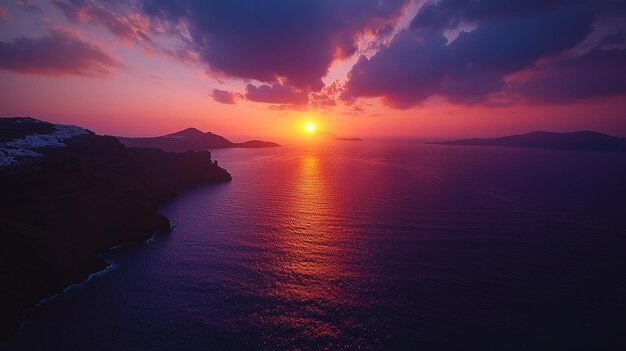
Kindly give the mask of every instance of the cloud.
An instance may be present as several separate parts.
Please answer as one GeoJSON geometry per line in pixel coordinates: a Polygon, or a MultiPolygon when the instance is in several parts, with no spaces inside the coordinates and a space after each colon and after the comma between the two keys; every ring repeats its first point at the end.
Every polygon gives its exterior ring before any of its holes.
{"type": "Polygon", "coordinates": [[[549,60],[565,53],[583,41],[593,29],[594,7],[585,2],[574,3],[562,1],[497,1],[443,0],[423,6],[413,20],[410,28],[398,34],[389,45],[369,58],[361,57],[349,73],[342,99],[349,102],[361,97],[381,97],[388,106],[404,109],[417,105],[433,95],[445,96],[451,102],[466,104],[487,103],[491,94],[502,92],[507,85],[506,76],[535,66],[541,60],[549,60]],[[447,41],[446,30],[460,26],[465,21],[474,21],[474,29],[461,32],[453,41],[447,41]]]}
{"type": "Polygon", "coordinates": [[[594,3],[599,3],[602,1],[558,0],[442,0],[438,1],[430,1],[421,8],[414,18],[411,23],[411,28],[427,28],[434,29],[453,28],[464,22],[483,22],[498,19],[512,19],[524,17],[541,13],[545,13],[567,7],[574,7],[583,4],[588,5],[594,3]]]}
{"type": "Polygon", "coordinates": [[[302,112],[307,110],[307,107],[302,105],[284,104],[286,105],[273,105],[269,106],[269,109],[275,111],[290,111],[288,110],[298,111],[302,112]]]}
{"type": "Polygon", "coordinates": [[[43,37],[35,39],[23,37],[12,42],[0,42],[0,68],[21,73],[52,76],[71,75],[90,77],[102,77],[110,74],[116,69],[125,67],[97,46],[83,41],[78,37],[69,33],[53,32],[50,36],[43,37]]]}
{"type": "Polygon", "coordinates": [[[239,1],[205,1],[143,0],[144,11],[152,17],[171,23],[184,23],[188,28],[191,39],[199,53],[199,58],[213,70],[227,76],[260,81],[272,84],[283,78],[288,79],[294,87],[305,90],[318,90],[323,87],[322,78],[334,60],[350,56],[356,52],[358,36],[366,31],[374,32],[386,27],[399,16],[406,3],[406,0],[300,0],[280,0],[268,2],[255,0],[239,1]]]}
{"type": "Polygon", "coordinates": [[[34,13],[43,13],[43,10],[38,6],[31,1],[29,0],[16,0],[16,5],[22,9],[29,12],[34,13]]]}
{"type": "Polygon", "coordinates": [[[148,34],[150,30],[148,21],[136,13],[123,14],[113,11],[109,8],[92,1],[74,0],[67,1],[53,0],[53,3],[62,10],[66,17],[71,21],[77,23],[85,23],[100,24],[104,26],[113,34],[122,40],[128,42],[139,42],[151,40],[148,34]]]}
{"type": "Polygon", "coordinates": [[[585,54],[573,57],[565,57],[545,63],[532,70],[525,76],[511,83],[507,90],[511,93],[519,95],[525,102],[548,104],[558,104],[569,103],[581,100],[609,96],[626,93],[626,49],[613,49],[609,50],[595,49],[585,54]]]}
{"type": "Polygon", "coordinates": [[[157,75],[149,75],[148,78],[155,84],[160,85],[164,87],[168,86],[167,85],[164,79],[161,77],[157,75]]]}
{"type": "Polygon", "coordinates": [[[265,84],[258,87],[252,84],[248,84],[246,87],[246,99],[251,101],[278,104],[299,105],[304,105],[308,104],[308,96],[307,92],[299,90],[288,84],[275,83],[270,85],[265,84]]]}
{"type": "Polygon", "coordinates": [[[362,56],[352,68],[348,75],[348,81],[341,96],[343,100],[350,101],[360,97],[382,97],[384,102],[388,105],[397,108],[408,108],[427,98],[436,91],[444,78],[449,59],[445,47],[446,41],[442,35],[435,35],[418,38],[408,31],[404,31],[396,36],[387,48],[383,49],[369,59],[362,56]]]}
{"type": "Polygon", "coordinates": [[[337,101],[331,96],[328,95],[324,93],[311,93],[310,96],[310,101],[312,106],[315,107],[320,108],[324,108],[333,107],[337,105],[337,101]]]}
{"type": "Polygon", "coordinates": [[[229,91],[214,89],[212,93],[210,94],[212,97],[214,101],[224,104],[236,104],[236,103],[235,99],[241,97],[241,94],[229,91]]]}
{"type": "MultiPolygon", "coordinates": [[[[309,0],[235,0],[142,0],[102,2],[95,0],[50,0],[62,11],[69,22],[102,26],[122,41],[142,48],[147,55],[162,54],[191,65],[201,65],[213,79],[240,79],[248,83],[243,94],[216,89],[209,94],[217,103],[234,104],[239,99],[272,104],[272,109],[341,109],[340,102],[353,103],[361,98],[381,98],[385,105],[400,109],[413,108],[433,96],[440,96],[454,104],[569,103],[584,99],[623,94],[623,67],[618,62],[626,48],[625,2],[618,0],[309,0]],[[361,55],[349,71],[347,81],[323,84],[322,79],[334,63],[343,75],[354,55],[361,55]]],[[[123,66],[99,47],[75,36],[53,32],[51,36],[37,39],[22,38],[10,43],[0,43],[0,68],[34,74],[104,76],[123,66]]],[[[16,0],[21,7],[33,6],[29,0],[16,0]]]]}
{"type": "Polygon", "coordinates": [[[332,107],[337,106],[337,101],[340,94],[343,88],[341,84],[337,79],[324,87],[319,93],[310,93],[309,96],[311,107],[325,109],[332,107]]]}
{"type": "MultiPolygon", "coordinates": [[[[305,91],[300,90],[292,86],[286,82],[282,83],[264,84],[257,86],[250,84],[247,85],[245,94],[241,94],[236,92],[214,89],[210,96],[217,102],[228,104],[235,104],[237,99],[245,99],[249,101],[273,104],[269,109],[278,110],[301,110],[306,108],[309,102],[309,94],[305,91]]],[[[321,93],[317,95],[325,95],[321,93]]]]}
{"type": "Polygon", "coordinates": [[[0,7],[0,21],[5,21],[9,19],[9,14],[7,9],[5,8],[0,7]]]}

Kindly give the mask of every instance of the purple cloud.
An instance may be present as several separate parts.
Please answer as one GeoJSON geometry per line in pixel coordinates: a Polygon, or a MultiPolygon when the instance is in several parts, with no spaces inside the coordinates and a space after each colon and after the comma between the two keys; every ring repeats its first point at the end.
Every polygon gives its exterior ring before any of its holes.
{"type": "Polygon", "coordinates": [[[16,5],[20,8],[26,11],[34,13],[43,13],[43,11],[40,7],[33,3],[33,1],[29,0],[16,0],[16,5]]]}
{"type": "Polygon", "coordinates": [[[234,92],[216,89],[215,88],[211,94],[210,94],[212,97],[214,101],[224,104],[236,104],[236,103],[235,99],[241,96],[239,95],[242,95],[234,92]]]}
{"type": "Polygon", "coordinates": [[[308,102],[308,96],[307,92],[299,90],[287,84],[275,83],[271,85],[265,85],[256,86],[249,83],[246,87],[246,99],[251,101],[278,104],[297,105],[306,105],[308,102]]]}
{"type": "Polygon", "coordinates": [[[35,39],[23,37],[12,42],[0,42],[0,68],[21,73],[52,76],[71,75],[90,77],[102,77],[110,74],[116,69],[125,67],[96,45],[83,41],[78,37],[70,34],[55,31],[49,36],[35,39]]]}
{"type": "Polygon", "coordinates": [[[71,21],[77,23],[95,23],[103,25],[113,34],[124,41],[132,42],[151,41],[148,35],[149,27],[148,22],[136,14],[123,14],[112,11],[108,6],[106,7],[93,1],[73,0],[67,1],[53,0],[53,3],[62,10],[66,17],[71,21]]]}
{"type": "Polygon", "coordinates": [[[144,11],[153,17],[171,23],[184,23],[188,25],[193,43],[200,54],[200,59],[214,71],[228,76],[256,80],[272,84],[278,81],[281,77],[289,80],[293,86],[305,90],[318,90],[323,87],[322,78],[334,60],[347,57],[355,53],[357,36],[365,31],[374,32],[387,27],[389,23],[397,18],[406,4],[406,0],[304,0],[300,1],[282,0],[267,2],[253,0],[243,1],[205,1],[143,0],[144,11]]]}
{"type": "Polygon", "coordinates": [[[509,92],[518,95],[527,102],[538,103],[557,104],[574,102],[579,100],[616,95],[626,93],[626,49],[615,49],[611,50],[595,49],[585,54],[573,57],[566,57],[551,61],[540,66],[535,70],[529,72],[529,76],[512,82],[508,88],[509,92]]]}
{"type": "MultiPolygon", "coordinates": [[[[341,100],[350,103],[362,97],[380,97],[387,106],[404,109],[416,106],[432,96],[441,96],[453,103],[469,104],[507,103],[521,100],[539,103],[561,103],[622,93],[622,87],[614,77],[621,77],[621,66],[615,60],[626,47],[624,18],[626,6],[622,0],[427,0],[414,17],[401,21],[406,27],[389,40],[410,0],[286,0],[260,1],[145,0],[104,3],[94,0],[51,0],[71,22],[103,26],[123,41],[133,43],[150,52],[159,52],[193,65],[201,64],[213,77],[241,79],[256,82],[247,86],[244,94],[215,89],[210,95],[216,102],[232,104],[238,99],[275,104],[276,108],[307,107],[323,109],[334,108],[341,100]],[[357,53],[357,42],[368,56],[360,57],[350,71],[346,83],[335,82],[325,87],[322,81],[332,63],[357,53]],[[585,65],[592,74],[584,75],[585,65]],[[369,39],[365,43],[361,40],[365,34],[369,39]],[[619,72],[612,76],[610,70],[619,72]]],[[[19,39],[12,43],[0,43],[0,67],[34,74],[100,76],[108,74],[121,65],[96,46],[86,43],[79,38],[57,34],[41,39],[19,39]],[[50,55],[31,56],[28,52],[48,52],[53,45],[62,49],[50,55]],[[76,46],[78,55],[61,60],[69,52],[76,46]]]]}
{"type": "Polygon", "coordinates": [[[307,110],[307,107],[303,105],[284,104],[286,105],[271,105],[270,104],[269,109],[275,111],[287,111],[289,110],[298,111],[302,112],[307,110]]]}
{"type": "Polygon", "coordinates": [[[583,41],[593,29],[594,7],[584,2],[566,5],[564,1],[531,1],[527,2],[443,0],[423,7],[412,21],[412,28],[398,34],[389,45],[369,58],[361,57],[351,70],[342,98],[348,102],[360,97],[381,97],[387,105],[397,108],[411,108],[433,95],[440,95],[455,103],[472,104],[487,102],[490,94],[502,92],[507,85],[506,79],[509,75],[532,67],[540,60],[548,60],[564,53],[583,41]],[[445,35],[447,29],[452,28],[467,20],[478,21],[474,30],[462,32],[450,42],[445,35]]]}

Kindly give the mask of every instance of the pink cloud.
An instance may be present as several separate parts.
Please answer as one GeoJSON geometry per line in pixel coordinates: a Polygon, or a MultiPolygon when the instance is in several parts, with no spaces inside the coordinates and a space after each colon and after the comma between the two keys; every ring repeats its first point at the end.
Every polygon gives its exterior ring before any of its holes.
{"type": "Polygon", "coordinates": [[[124,42],[148,42],[151,40],[147,33],[150,31],[150,24],[148,20],[137,13],[121,14],[113,11],[99,4],[90,1],[84,2],[77,2],[71,1],[69,2],[54,0],[54,4],[61,9],[68,19],[73,22],[80,23],[100,24],[104,26],[113,34],[119,38],[124,42]]]}
{"type": "Polygon", "coordinates": [[[0,7],[0,20],[5,21],[9,19],[9,14],[7,9],[5,8],[0,7]]]}
{"type": "Polygon", "coordinates": [[[214,89],[210,96],[212,96],[213,100],[220,103],[225,104],[236,104],[236,99],[241,98],[241,94],[229,91],[214,89]]]}
{"type": "Polygon", "coordinates": [[[84,41],[77,36],[67,32],[53,31],[51,35],[35,39],[23,37],[12,42],[0,42],[0,68],[21,73],[50,76],[73,75],[89,77],[102,77],[112,74],[114,70],[125,67],[95,44],[84,41]]]}
{"type": "Polygon", "coordinates": [[[250,84],[247,85],[246,90],[246,98],[251,101],[260,102],[279,104],[300,105],[304,105],[308,104],[308,94],[304,91],[299,90],[288,84],[275,83],[271,85],[263,85],[257,86],[250,84]]]}

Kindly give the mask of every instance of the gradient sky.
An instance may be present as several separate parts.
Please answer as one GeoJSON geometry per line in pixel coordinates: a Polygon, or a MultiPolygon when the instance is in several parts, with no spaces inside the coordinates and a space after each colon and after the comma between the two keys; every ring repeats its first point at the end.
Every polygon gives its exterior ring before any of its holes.
{"type": "Polygon", "coordinates": [[[435,1],[375,0],[248,0],[244,1],[142,0],[91,1],[87,0],[0,0],[0,116],[31,116],[51,122],[77,124],[102,134],[141,136],[164,134],[192,126],[234,138],[253,136],[284,140],[300,136],[304,122],[312,119],[323,129],[347,136],[396,136],[422,138],[440,138],[493,136],[540,130],[558,131],[593,130],[626,137],[626,0],[443,0],[435,1]]]}

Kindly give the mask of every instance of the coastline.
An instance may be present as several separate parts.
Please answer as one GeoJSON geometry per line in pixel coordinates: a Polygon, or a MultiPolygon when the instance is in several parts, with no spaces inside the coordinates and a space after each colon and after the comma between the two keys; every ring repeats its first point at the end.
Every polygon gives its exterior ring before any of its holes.
{"type": "MultiPolygon", "coordinates": [[[[83,133],[79,136],[63,139],[62,146],[36,147],[37,157],[0,167],[0,191],[4,194],[0,200],[0,311],[0,340],[10,339],[19,328],[24,311],[52,299],[65,291],[92,279],[112,268],[102,257],[102,253],[125,243],[144,243],[159,233],[169,233],[172,228],[168,218],[158,212],[159,205],[174,197],[181,192],[196,185],[231,181],[231,175],[213,161],[209,151],[172,153],[154,149],[125,148],[116,138],[83,133]]],[[[32,128],[54,128],[54,125],[32,119],[10,119],[4,121],[7,126],[28,124],[32,128]]]]}
{"type": "MultiPolygon", "coordinates": [[[[103,269],[91,273],[82,281],[71,283],[57,293],[44,298],[36,304],[27,308],[22,311],[22,314],[27,314],[32,311],[42,308],[58,299],[71,293],[76,290],[86,287],[90,282],[118,269],[120,266],[114,261],[103,258],[106,254],[129,245],[129,241],[123,243],[117,244],[100,252],[99,255],[107,264],[103,269]]],[[[170,235],[172,231],[174,231],[176,227],[172,226],[170,231],[166,233],[154,233],[143,242],[136,242],[132,243],[142,246],[156,241],[159,236],[164,235],[170,235]]],[[[0,340],[0,345],[4,342],[10,342],[10,338],[4,340],[0,340]]],[[[24,320],[21,319],[20,322],[20,329],[24,320]]]]}
{"type": "Polygon", "coordinates": [[[107,262],[107,266],[103,269],[99,271],[94,272],[88,275],[86,279],[80,282],[71,284],[58,293],[51,296],[45,298],[35,305],[24,310],[23,313],[28,313],[28,312],[36,309],[41,308],[48,304],[53,302],[59,298],[70,293],[75,290],[85,287],[89,282],[117,269],[119,267],[114,261],[110,261],[104,260],[107,262]]]}
{"type": "MultiPolygon", "coordinates": [[[[76,290],[84,287],[92,281],[110,272],[117,270],[119,266],[115,261],[109,260],[102,258],[107,264],[107,266],[101,270],[93,272],[87,276],[87,278],[79,282],[70,284],[61,291],[48,297],[44,298],[38,303],[24,310],[23,313],[27,313],[30,311],[43,307],[47,304],[53,302],[57,299],[76,290]]],[[[138,242],[135,244],[144,245],[153,242],[161,235],[169,235],[175,229],[175,225],[169,233],[154,233],[142,243],[138,242]]],[[[101,257],[112,251],[122,248],[130,244],[129,242],[125,242],[113,246],[98,253],[101,257]]]]}

